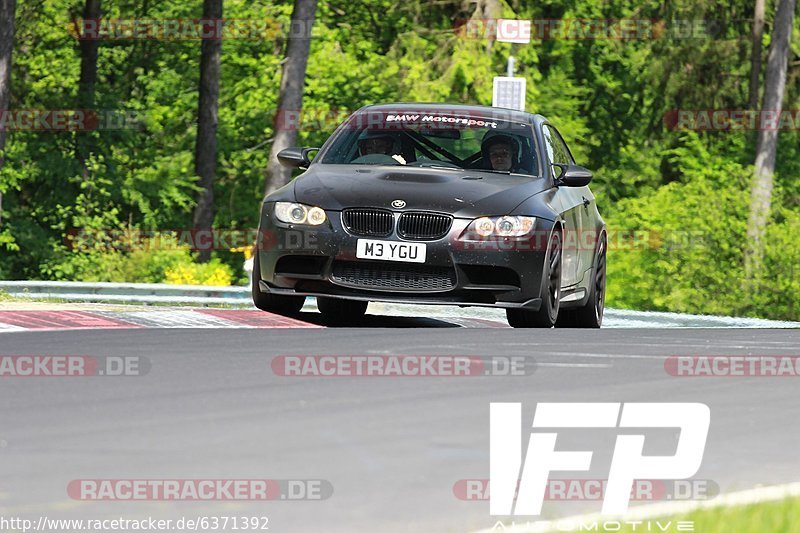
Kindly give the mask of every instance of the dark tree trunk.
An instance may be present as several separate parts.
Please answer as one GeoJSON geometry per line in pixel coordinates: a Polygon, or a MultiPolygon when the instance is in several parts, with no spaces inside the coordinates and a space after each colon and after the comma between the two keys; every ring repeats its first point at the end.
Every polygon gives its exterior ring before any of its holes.
{"type": "MultiPolygon", "coordinates": [[[[78,105],[87,108],[92,108],[94,104],[95,88],[97,80],[97,65],[99,41],[94,39],[83,39],[79,41],[81,60],[78,99],[78,105]]],[[[82,15],[83,19],[99,19],[101,16],[101,0],[86,0],[82,15]]]]}
{"type": "MultiPolygon", "coordinates": [[[[195,156],[195,172],[199,179],[200,190],[196,198],[197,204],[194,212],[193,225],[195,230],[211,230],[215,214],[214,195],[213,190],[216,172],[217,154],[217,141],[216,136],[218,121],[218,110],[221,52],[221,34],[211,39],[204,39],[201,46],[198,121],[195,156]]],[[[222,19],[223,0],[204,0],[203,19],[222,19]]],[[[206,262],[210,259],[211,249],[200,251],[199,262],[206,262]]]]}
{"type": "Polygon", "coordinates": [[[752,30],[751,70],[750,73],[749,96],[749,109],[754,110],[758,107],[759,87],[762,59],[762,46],[764,22],[765,0],[756,0],[752,30]]]}
{"type": "Polygon", "coordinates": [[[747,279],[751,281],[761,274],[764,249],[764,237],[771,208],[771,200],[778,139],[778,129],[764,126],[763,116],[770,112],[780,115],[785,90],[789,52],[795,10],[796,0],[780,0],[775,16],[766,70],[763,101],[755,162],[755,169],[751,193],[750,210],[747,235],[747,248],[745,258],[745,268],[747,279]]]}
{"type": "Polygon", "coordinates": [[[265,194],[269,194],[288,183],[291,177],[291,169],[281,166],[276,155],[282,150],[297,143],[297,127],[288,125],[297,123],[287,118],[301,110],[311,37],[310,33],[315,19],[317,0],[295,0],[290,33],[282,75],[278,105],[273,129],[274,135],[267,170],[265,194]]]}
{"type": "MultiPolygon", "coordinates": [[[[13,45],[15,26],[15,14],[16,0],[0,0],[0,111],[9,109],[10,95],[10,76],[13,45]]],[[[0,128],[0,167],[2,167],[4,159],[3,155],[5,148],[6,136],[6,132],[4,128],[0,128]]],[[[0,227],[2,224],[2,193],[0,190],[0,227]]]]}
{"type": "MultiPolygon", "coordinates": [[[[97,81],[97,66],[99,41],[94,39],[82,39],[80,43],[80,51],[81,61],[77,103],[78,109],[94,111],[95,101],[95,89],[97,81]]],[[[88,170],[86,162],[91,152],[90,132],[78,132],[76,138],[76,157],[81,168],[83,177],[88,177],[88,170]]],[[[101,16],[101,0],[86,0],[82,15],[83,19],[91,19],[98,20],[101,16]]]]}

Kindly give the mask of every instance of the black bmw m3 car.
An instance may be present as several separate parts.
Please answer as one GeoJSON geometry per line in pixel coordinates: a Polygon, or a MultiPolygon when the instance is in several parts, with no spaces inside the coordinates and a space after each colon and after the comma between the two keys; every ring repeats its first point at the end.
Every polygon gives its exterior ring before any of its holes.
{"type": "Polygon", "coordinates": [[[542,116],[513,110],[475,106],[406,103],[366,106],[349,117],[320,148],[289,148],[278,154],[283,165],[306,170],[300,176],[262,201],[252,292],[255,307],[266,311],[289,314],[299,311],[308,295],[317,297],[319,311],[331,322],[345,323],[364,314],[369,301],[494,307],[503,308],[512,327],[601,327],[603,316],[606,272],[607,233],[590,188],[591,172],[576,164],[561,134],[542,116]]]}

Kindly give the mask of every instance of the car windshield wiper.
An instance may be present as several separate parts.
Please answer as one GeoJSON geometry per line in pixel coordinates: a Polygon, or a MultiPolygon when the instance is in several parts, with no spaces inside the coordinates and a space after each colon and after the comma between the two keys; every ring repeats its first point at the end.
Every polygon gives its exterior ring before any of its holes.
{"type": "Polygon", "coordinates": [[[438,164],[434,162],[429,163],[420,163],[411,166],[416,166],[422,168],[430,168],[450,170],[454,170],[458,171],[465,170],[459,167],[449,166],[442,164],[438,164]]]}
{"type": "Polygon", "coordinates": [[[478,172],[486,172],[502,174],[509,175],[513,173],[509,170],[505,170],[485,169],[471,169],[478,172]]]}

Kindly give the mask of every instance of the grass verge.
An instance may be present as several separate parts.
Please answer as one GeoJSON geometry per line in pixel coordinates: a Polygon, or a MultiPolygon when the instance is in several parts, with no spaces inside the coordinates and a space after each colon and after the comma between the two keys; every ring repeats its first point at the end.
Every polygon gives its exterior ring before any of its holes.
{"type": "MultiPolygon", "coordinates": [[[[737,506],[723,506],[697,510],[681,516],[665,517],[651,520],[652,527],[668,533],[688,530],[678,528],[678,522],[694,521],[694,533],[800,533],[800,498],[787,498],[782,500],[737,506]],[[662,530],[655,525],[656,520],[663,527],[670,522],[669,528],[662,530]]],[[[627,525],[617,531],[628,533],[647,531],[646,524],[641,524],[637,526],[627,525]]]]}

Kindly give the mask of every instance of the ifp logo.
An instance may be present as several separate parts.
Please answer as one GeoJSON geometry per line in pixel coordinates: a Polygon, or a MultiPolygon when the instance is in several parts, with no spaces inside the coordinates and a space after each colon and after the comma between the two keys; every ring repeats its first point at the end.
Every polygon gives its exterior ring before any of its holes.
{"type": "MultiPolygon", "coordinates": [[[[706,404],[695,403],[538,403],[531,428],[680,428],[676,452],[670,456],[643,456],[645,434],[617,434],[602,509],[602,514],[620,514],[626,512],[635,479],[677,480],[689,478],[697,472],[702,462],[710,421],[710,410],[706,404]]],[[[550,473],[556,471],[589,471],[593,453],[589,451],[556,451],[557,432],[532,431],[523,464],[521,424],[523,406],[519,403],[490,403],[490,475],[489,486],[491,515],[537,515],[541,512],[550,473]]]]}

